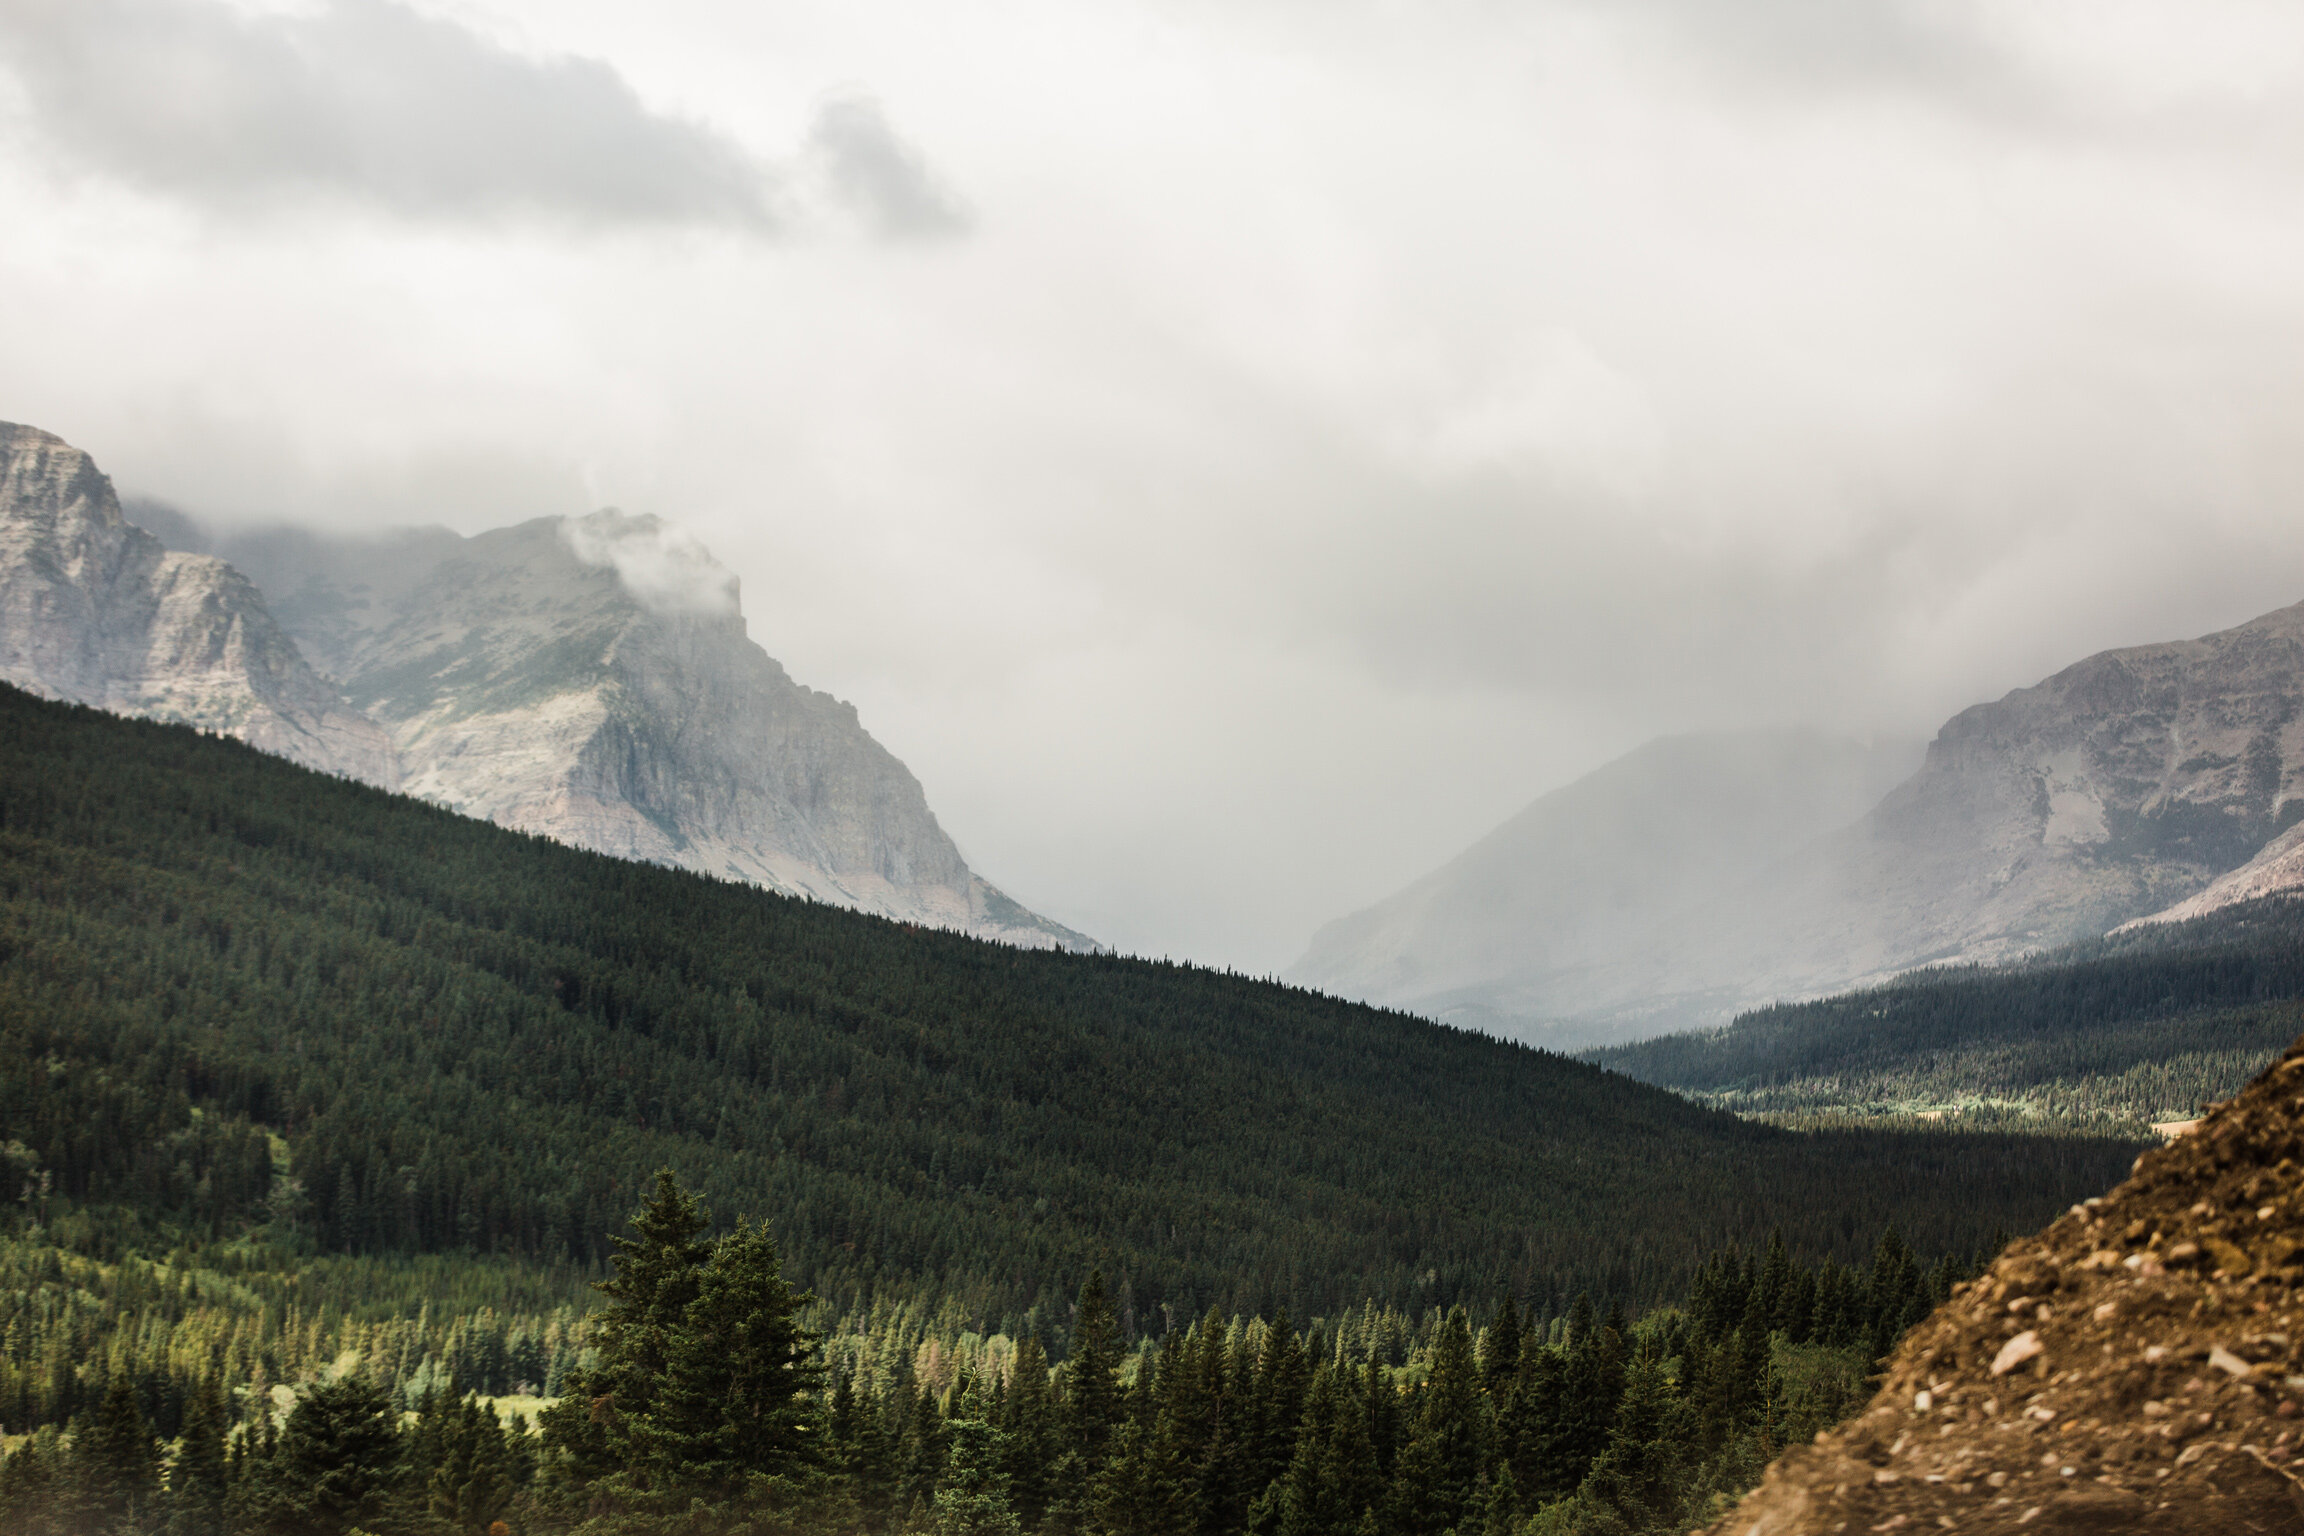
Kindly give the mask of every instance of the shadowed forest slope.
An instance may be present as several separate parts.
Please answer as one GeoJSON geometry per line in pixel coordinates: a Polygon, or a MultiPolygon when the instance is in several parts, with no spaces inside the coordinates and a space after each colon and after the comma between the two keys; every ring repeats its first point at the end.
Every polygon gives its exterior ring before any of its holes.
{"type": "Polygon", "coordinates": [[[1676,1294],[1701,1253],[1781,1227],[1796,1251],[1858,1262],[1887,1222],[1924,1253],[1964,1252],[2110,1181],[2134,1150],[2113,1141],[1787,1133],[1740,1121],[1586,1064],[1266,982],[1145,959],[1020,951],[559,846],[272,759],[235,742],[0,691],[0,1106],[22,1178],[63,1207],[109,1211],[102,1242],[143,1246],[264,1226],[322,1253],[467,1252],[592,1265],[654,1167],[673,1164],[722,1211],[765,1214],[796,1278],[834,1299],[886,1293],[964,1298],[990,1312],[1063,1302],[1092,1263],[1112,1274],[1122,1310],[1328,1313],[1366,1299],[1421,1308],[1516,1292],[1542,1307],[1585,1289],[1632,1304],[1676,1294]]]}
{"type": "Polygon", "coordinates": [[[2065,1122],[2141,1129],[2145,1121],[2183,1120],[2236,1091],[2304,1029],[2304,901],[2278,895],[2183,923],[2135,928],[2004,968],[1957,968],[1919,972],[1877,988],[1746,1013],[1725,1029],[1676,1035],[1590,1053],[1588,1059],[1653,1083],[1695,1093],[1738,1111],[1798,1113],[1829,1108],[1955,1106],[2024,1110],[2065,1122]]]}

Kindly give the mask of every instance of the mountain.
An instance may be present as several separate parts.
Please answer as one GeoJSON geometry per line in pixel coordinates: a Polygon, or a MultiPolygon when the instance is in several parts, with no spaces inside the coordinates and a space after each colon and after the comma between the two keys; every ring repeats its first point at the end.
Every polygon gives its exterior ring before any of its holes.
{"type": "Polygon", "coordinates": [[[957,1297],[990,1316],[1062,1307],[1094,1264],[1133,1308],[1334,1316],[1364,1300],[1415,1310],[1538,1293],[1555,1313],[1583,1288],[1634,1303],[1673,1295],[1703,1252],[1779,1229],[1802,1253],[1854,1261],[1888,1222],[1925,1253],[1970,1252],[1998,1225],[2029,1225],[2118,1173],[2134,1143],[2110,1139],[1781,1132],[1560,1056],[1263,981],[1163,962],[997,945],[565,846],[288,764],[237,742],[0,691],[0,1121],[9,1128],[8,1168],[38,1168],[59,1208],[40,1223],[151,1254],[269,1226],[313,1254],[454,1254],[596,1264],[655,1169],[672,1166],[720,1212],[764,1215],[795,1279],[844,1305],[957,1297]]]}
{"type": "Polygon", "coordinates": [[[668,863],[911,922],[950,927],[1024,946],[1093,947],[1094,940],[1031,912],[970,870],[909,770],[865,731],[853,706],[794,682],[746,633],[735,576],[658,520],[606,511],[575,519],[543,519],[466,539],[439,528],[352,541],[281,529],[218,540],[162,504],[136,509],[190,550],[172,550],[126,518],[110,484],[82,452],[32,427],[0,427],[0,677],[45,695],[229,732],[293,760],[409,792],[473,815],[621,857],[668,863]]]}
{"type": "Polygon", "coordinates": [[[2139,1159],[2131,1177],[2007,1250],[1984,1276],[1963,1286],[1897,1347],[1867,1411],[1771,1465],[1762,1486],[1710,1529],[1717,1536],[1816,1536],[1862,1530],[2292,1532],[2304,1523],[2304,1483],[2294,1429],[2300,1392],[2298,1340],[2304,1338],[2304,1114],[2304,1041],[2190,1134],[2139,1159]]]}
{"type": "Polygon", "coordinates": [[[796,682],[748,636],[735,576],[657,518],[606,511],[575,519],[546,518],[465,538],[434,528],[363,542],[278,530],[229,538],[216,546],[260,584],[307,655],[392,736],[409,792],[486,819],[613,855],[695,869],[906,921],[949,927],[1024,946],[1094,947],[1086,936],[1032,913],[972,872],[931,811],[917,778],[864,729],[853,706],[796,682]]]}
{"type": "Polygon", "coordinates": [[[390,787],[398,777],[386,733],[346,705],[312,670],[242,575],[217,558],[171,550],[124,518],[113,486],[84,453],[33,427],[0,422],[0,678],[44,696],[226,732],[307,766],[390,787]]]}
{"type": "Polygon", "coordinates": [[[1751,999],[1733,972],[1660,987],[1659,956],[1683,949],[1692,930],[1717,930],[1739,893],[1772,870],[1790,867],[1816,840],[1855,821],[1912,771],[1922,752],[1917,742],[1862,742],[1789,731],[1684,736],[1656,741],[1537,801],[1448,864],[1376,906],[1323,927],[1288,979],[1506,1034],[1525,1031],[1558,1045],[1708,1021],[1751,999]]]}
{"type": "MultiPolygon", "coordinates": [[[[1760,849],[1743,870],[1710,875],[1700,902],[1635,893],[1627,927],[1654,936],[1629,964],[1602,946],[1560,941],[1544,928],[1595,884],[1591,863],[1549,857],[1549,845],[1503,833],[1426,882],[1460,894],[1416,939],[1411,957],[1462,951],[1426,968],[1446,983],[1404,982],[1372,965],[1366,926],[1322,944],[1292,974],[1314,982],[1365,975],[1365,995],[1507,1030],[1541,1031],[1564,1042],[1599,1042],[1714,1021],[1779,998],[1814,997],[1936,962],[2006,960],[2105,932],[2140,917],[2176,919],[2283,888],[2304,874],[2292,831],[2304,808],[2304,604],[2204,638],[2099,653],[2029,688],[1963,711],[1942,727],[1916,771],[1850,824],[1774,856],[1760,849]],[[1462,942],[1451,936],[1488,866],[1550,900],[1506,902],[1506,917],[1462,942]]],[[[1638,784],[1638,754],[1584,782],[1638,784]]],[[[1653,852],[1629,837],[1622,857],[1637,868],[1653,852]]]]}

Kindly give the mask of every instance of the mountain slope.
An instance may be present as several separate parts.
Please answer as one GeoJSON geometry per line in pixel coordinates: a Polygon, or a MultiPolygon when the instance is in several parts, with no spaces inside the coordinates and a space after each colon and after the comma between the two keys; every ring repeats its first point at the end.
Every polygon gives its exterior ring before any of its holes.
{"type": "Polygon", "coordinates": [[[302,770],[237,744],[0,691],[0,1117],[55,1176],[58,1199],[134,1207],[211,1234],[231,1230],[230,1192],[301,1228],[321,1252],[469,1251],[595,1261],[653,1168],[674,1165],[721,1210],[766,1213],[797,1279],[835,1297],[970,1295],[992,1309],[1060,1303],[1099,1262],[1137,1305],[1326,1313],[1365,1298],[1419,1309],[1461,1297],[1590,1289],[1635,1300],[1673,1294],[1694,1254],[1779,1227],[1801,1251],[1850,1259],[1889,1220],[1926,1252],[1972,1251],[1996,1225],[2033,1222],[2126,1162],[2123,1142],[1775,1132],[1560,1057],[1279,986],[1165,963],[1005,947],[581,851],[302,770]],[[294,1186],[273,1180],[260,1131],[285,1138],[294,1186]]]}
{"type": "Polygon", "coordinates": [[[0,678],[49,697],[224,731],[304,765],[388,786],[398,777],[386,734],[343,703],[311,670],[244,578],[218,558],[170,551],[124,518],[112,486],[83,452],[36,428],[0,422],[0,678]]]}
{"type": "Polygon", "coordinates": [[[2198,639],[2104,652],[1946,723],[1917,774],[1831,849],[1831,914],[1812,914],[1786,968],[1818,984],[1941,959],[1993,960],[2097,934],[2185,899],[2260,853],[2304,812],[2304,604],[2198,639]]]}
{"type": "MultiPolygon", "coordinates": [[[[1644,936],[1627,954],[1588,941],[1577,904],[1607,891],[1607,859],[1559,854],[1524,831],[1548,807],[1562,817],[1589,785],[1638,782],[1639,753],[1548,801],[1378,912],[1431,908],[1415,952],[1444,957],[1409,985],[1369,964],[1365,937],[1355,957],[1367,994],[1475,1023],[1572,1042],[1619,1040],[1725,1018],[1779,998],[1818,996],[1936,962],[2003,960],[2100,934],[2139,917],[2181,918],[2283,888],[2304,877],[2304,859],[2290,837],[2304,806],[2304,604],[2202,638],[2105,652],[1948,721],[1913,774],[1846,825],[1782,851],[1758,839],[1740,869],[1735,834],[1701,826],[1705,814],[1738,819],[1775,802],[1763,787],[1701,807],[1687,839],[1724,857],[1696,897],[1635,883],[1621,931],[1644,936]],[[1514,884],[1550,898],[1496,897],[1485,915],[1469,911],[1486,892],[1509,892],[1514,884]]],[[[1319,979],[1352,977],[1332,933],[1294,974],[1319,979]]],[[[1655,856],[1636,836],[1609,843],[1635,871],[1655,856]]],[[[1789,762],[1781,791],[1794,805],[1808,790],[1789,762]]]]}
{"type": "Polygon", "coordinates": [[[1659,986],[1659,957],[1686,945],[1690,931],[1720,928],[1734,895],[1820,837],[1857,819],[1912,770],[1921,755],[1918,743],[1845,741],[1801,731],[1682,736],[1655,742],[1536,802],[1447,865],[1390,899],[1322,929],[1288,978],[1464,1024],[1566,1044],[1710,1019],[1749,999],[1731,973],[1659,986]]]}
{"type": "Polygon", "coordinates": [[[1672,1035],[1590,1052],[1589,1060],[1745,1112],[1923,1111],[2021,1123],[2044,1114],[2065,1122],[2188,1120],[2200,1102],[2233,1093],[2304,1028],[2304,902],[2277,896],[2185,923],[2131,929],[1997,968],[1961,966],[1919,970],[1878,987],[1745,1013],[1724,1029],[1672,1035]]]}

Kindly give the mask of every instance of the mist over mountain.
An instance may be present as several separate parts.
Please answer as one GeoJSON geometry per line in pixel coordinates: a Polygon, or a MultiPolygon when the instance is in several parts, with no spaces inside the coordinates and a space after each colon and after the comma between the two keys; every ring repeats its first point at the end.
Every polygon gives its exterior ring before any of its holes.
{"type": "Polygon", "coordinates": [[[891,917],[1033,946],[1093,947],[1093,940],[1030,912],[973,872],[937,821],[915,776],[864,729],[852,705],[796,682],[746,634],[736,578],[698,544],[657,520],[604,510],[579,519],[544,518],[466,538],[436,527],[347,540],[282,528],[218,537],[164,506],[140,502],[137,510],[199,553],[173,551],[125,518],[109,484],[84,454],[33,428],[11,428],[5,499],[0,501],[0,676],[56,697],[225,731],[302,762],[396,788],[473,815],[615,856],[671,864],[891,917]]]}
{"type": "Polygon", "coordinates": [[[2304,604],[2196,639],[2107,651],[1948,721],[1904,782],[1865,777],[1888,762],[1784,739],[1769,755],[1743,756],[1702,740],[1654,744],[1545,799],[1443,869],[1382,905],[1323,930],[1293,977],[1466,1023],[1573,1045],[1725,1020],[1746,1006],[1831,992],[1932,962],[2005,960],[2143,920],[2187,917],[2304,882],[2296,832],[2304,794],[2304,604]],[[1674,865],[1670,876],[1639,874],[1661,859],[1674,865]]]}
{"type": "Polygon", "coordinates": [[[1804,730],[1680,736],[1653,742],[1537,801],[1443,867],[1382,903],[1323,927],[1288,978],[1345,995],[1385,1002],[1468,1026],[1574,1044],[1633,1031],[1652,1033],[1727,1016],[1748,997],[1732,973],[1689,980],[1658,975],[1657,957],[1722,924],[1727,907],[1757,881],[1792,869],[1817,840],[1852,823],[1914,769],[1923,752],[1919,742],[1842,740],[1804,730]]]}

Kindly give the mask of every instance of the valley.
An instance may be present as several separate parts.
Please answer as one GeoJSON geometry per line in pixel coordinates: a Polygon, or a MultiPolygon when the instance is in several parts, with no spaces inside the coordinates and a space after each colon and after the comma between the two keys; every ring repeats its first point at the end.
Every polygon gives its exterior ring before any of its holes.
{"type": "MultiPolygon", "coordinates": [[[[181,1447],[238,1446],[239,1472],[166,1478],[181,1518],[255,1522],[343,1454],[303,1443],[308,1416],[412,1414],[422,1459],[369,1468],[367,1520],[500,1517],[556,1532],[605,1507],[623,1529],[657,1529],[668,1487],[713,1500],[714,1520],[876,1532],[965,1496],[1069,1530],[1322,1530],[1341,1517],[1436,1535],[1471,1518],[1698,1518],[1744,1487],[1776,1445],[1835,1421],[1860,1394],[1866,1364],[2014,1231],[2118,1177],[2134,1139],[1768,1128],[1561,1056],[1275,984],[1164,962],[1003,946],[558,844],[285,762],[227,738],[0,691],[0,1103],[15,1194],[0,1245],[0,1413],[18,1442],[0,1508],[33,1523],[81,1518],[59,1489],[157,1487],[160,1471],[122,1450],[95,1484],[91,1456],[157,1429],[181,1447]],[[775,1495],[563,1412],[631,1363],[592,1284],[655,1251],[613,1243],[637,1205],[681,1228],[678,1178],[702,1196],[686,1261],[753,1264],[755,1306],[817,1336],[819,1451],[760,1449],[746,1465],[799,1481],[775,1495]],[[510,1414],[475,1421],[457,1402],[475,1392],[510,1414]]],[[[674,1377],[645,1374],[624,1392],[673,1391],[674,1377]]]]}

